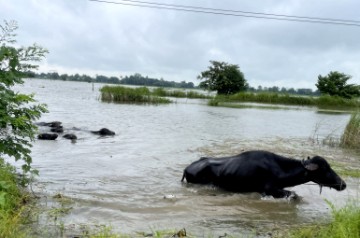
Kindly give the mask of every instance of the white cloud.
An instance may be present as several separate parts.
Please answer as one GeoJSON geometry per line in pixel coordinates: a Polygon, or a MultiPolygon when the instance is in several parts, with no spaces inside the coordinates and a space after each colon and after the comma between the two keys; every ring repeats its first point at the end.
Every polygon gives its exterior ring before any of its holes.
{"type": "MultiPolygon", "coordinates": [[[[101,74],[117,76],[138,73],[167,80],[198,82],[196,76],[209,65],[209,60],[217,60],[239,65],[251,85],[255,87],[258,85],[269,86],[273,85],[298,88],[303,87],[313,88],[319,74],[326,74],[332,70],[338,70],[353,76],[352,82],[360,83],[359,61],[360,49],[360,27],[352,27],[247,18],[151,9],[85,1],[49,0],[0,0],[2,17],[5,21],[13,19],[19,22],[18,42],[26,46],[35,42],[49,49],[50,53],[40,69],[45,70],[56,70],[62,73],[101,74]]],[[[353,0],[338,1],[334,0],[305,1],[293,0],[232,1],[200,0],[196,1],[184,0],[180,4],[268,13],[338,18],[357,19],[360,2],[353,0]]],[[[172,3],[179,4],[178,0],[172,3]]]]}

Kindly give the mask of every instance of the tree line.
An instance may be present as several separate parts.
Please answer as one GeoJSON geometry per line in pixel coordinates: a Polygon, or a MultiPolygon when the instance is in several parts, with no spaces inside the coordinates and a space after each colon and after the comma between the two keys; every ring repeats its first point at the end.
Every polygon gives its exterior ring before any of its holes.
{"type": "Polygon", "coordinates": [[[188,82],[184,81],[178,82],[170,81],[166,81],[162,79],[151,78],[147,76],[143,76],[137,72],[133,75],[123,77],[119,78],[114,76],[109,77],[102,75],[97,75],[93,77],[83,74],[82,75],[78,74],[71,75],[65,74],[61,74],[61,75],[56,72],[42,73],[29,72],[27,77],[34,78],[70,81],[88,82],[92,82],[114,84],[120,84],[137,85],[146,86],[163,87],[186,88],[195,88],[194,82],[188,82]]]}
{"type": "MultiPolygon", "coordinates": [[[[260,85],[257,89],[249,87],[249,86],[243,72],[241,72],[238,65],[225,63],[227,62],[210,61],[210,65],[207,70],[200,73],[198,79],[203,81],[199,84],[200,88],[216,91],[218,94],[227,95],[235,94],[239,92],[250,91],[256,92],[257,91],[265,91],[260,85]]],[[[296,90],[296,94],[311,95],[315,94],[335,96],[350,99],[360,97],[360,85],[352,84],[348,84],[347,80],[351,79],[351,76],[337,71],[332,71],[326,76],[319,75],[316,85],[317,91],[314,92],[310,89],[300,89],[296,90]]],[[[280,89],[276,86],[271,88],[266,88],[266,91],[290,93],[294,93],[295,89],[286,89],[284,88],[280,89]]]]}
{"type": "Polygon", "coordinates": [[[309,88],[299,88],[299,89],[274,86],[272,87],[266,87],[258,86],[257,88],[249,86],[243,72],[241,72],[238,65],[215,61],[210,61],[211,65],[197,77],[201,81],[199,86],[195,86],[193,82],[180,81],[182,82],[167,81],[162,78],[160,79],[152,78],[136,73],[132,75],[118,78],[113,76],[109,77],[102,75],[97,75],[93,77],[83,74],[76,74],[72,75],[64,74],[59,75],[57,72],[41,73],[29,72],[28,77],[47,79],[70,81],[93,82],[113,84],[121,84],[145,86],[163,87],[184,88],[192,89],[195,88],[201,88],[206,90],[215,91],[219,94],[228,95],[243,91],[254,92],[267,92],[315,96],[326,94],[332,96],[337,96],[349,99],[355,97],[360,97],[360,86],[355,84],[348,84],[347,82],[352,76],[332,70],[327,76],[318,75],[318,80],[316,84],[317,90],[314,91],[309,88]]]}
{"type": "MultiPolygon", "coordinates": [[[[110,77],[99,75],[93,77],[83,74],[82,75],[78,74],[68,75],[70,74],[58,74],[57,72],[41,73],[30,72],[26,75],[31,78],[35,78],[55,80],[71,81],[86,82],[93,82],[113,84],[119,84],[134,85],[145,86],[164,87],[181,88],[185,88],[192,89],[201,88],[200,86],[196,86],[191,82],[187,82],[183,81],[179,83],[172,81],[167,81],[163,79],[150,78],[146,75],[145,77],[138,73],[133,74],[135,75],[126,76],[120,79],[117,77],[110,77]]],[[[270,87],[264,87],[259,85],[257,88],[253,87],[247,87],[246,91],[253,92],[268,92],[281,93],[303,95],[309,95],[316,96],[321,93],[317,90],[313,91],[312,89],[306,88],[299,88],[299,89],[274,86],[270,87]]]]}

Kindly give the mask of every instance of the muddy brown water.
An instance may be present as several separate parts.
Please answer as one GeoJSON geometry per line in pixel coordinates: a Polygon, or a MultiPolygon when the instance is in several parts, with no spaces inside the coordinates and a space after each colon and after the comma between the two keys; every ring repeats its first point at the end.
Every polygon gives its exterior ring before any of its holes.
{"type": "MultiPolygon", "coordinates": [[[[42,202],[50,207],[56,204],[52,196],[60,193],[71,201],[71,208],[70,212],[58,218],[66,227],[75,227],[81,224],[107,224],[112,226],[115,231],[126,233],[167,229],[180,229],[185,227],[188,232],[200,236],[228,234],[253,234],[256,229],[266,236],[267,232],[290,226],[330,220],[330,209],[326,200],[338,206],[346,204],[349,200],[359,198],[359,179],[344,178],[348,185],[347,190],[340,192],[324,188],[321,195],[318,187],[311,183],[290,188],[301,196],[301,200],[295,202],[282,199],[263,198],[256,194],[238,194],[226,192],[212,187],[184,184],[180,182],[183,170],[188,164],[202,156],[221,156],[237,154],[250,149],[263,149],[299,159],[318,154],[332,161],[348,162],[350,166],[357,165],[359,158],[347,151],[322,145],[322,140],[332,138],[338,139],[350,117],[349,113],[325,113],[313,108],[289,107],[277,110],[249,108],[236,109],[206,106],[206,100],[173,99],[175,103],[157,106],[104,103],[99,100],[99,88],[103,85],[86,83],[27,79],[24,86],[16,88],[23,93],[36,93],[35,98],[40,102],[46,103],[50,112],[43,115],[40,121],[62,121],[66,132],[76,133],[78,140],[74,143],[60,137],[55,141],[35,141],[32,148],[33,166],[39,170],[40,174],[33,185],[33,190],[42,198],[42,202]],[[105,126],[117,133],[114,137],[101,137],[89,133],[90,130],[97,130],[105,126]]],[[[39,130],[46,131],[47,127],[39,130]]]]}

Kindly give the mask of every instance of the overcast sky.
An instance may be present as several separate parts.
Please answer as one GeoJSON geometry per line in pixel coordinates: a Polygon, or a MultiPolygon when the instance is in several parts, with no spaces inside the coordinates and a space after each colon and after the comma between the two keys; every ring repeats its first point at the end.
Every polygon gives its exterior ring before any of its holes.
{"type": "MultiPolygon", "coordinates": [[[[6,20],[16,20],[19,26],[17,40],[19,44],[26,46],[36,42],[49,50],[46,60],[41,64],[40,71],[56,70],[59,74],[65,73],[72,74],[76,73],[93,75],[100,74],[119,77],[139,73],[146,76],[170,80],[200,83],[196,77],[210,65],[209,60],[223,61],[238,65],[251,86],[272,86],[302,88],[315,88],[318,74],[325,75],[332,71],[339,71],[353,76],[351,83],[360,84],[360,27],[307,23],[186,12],[102,3],[85,0],[0,0],[1,25],[6,20]]],[[[147,0],[150,2],[185,5],[277,14],[330,18],[347,19],[360,21],[360,0],[354,0],[246,0],[147,0]]]]}

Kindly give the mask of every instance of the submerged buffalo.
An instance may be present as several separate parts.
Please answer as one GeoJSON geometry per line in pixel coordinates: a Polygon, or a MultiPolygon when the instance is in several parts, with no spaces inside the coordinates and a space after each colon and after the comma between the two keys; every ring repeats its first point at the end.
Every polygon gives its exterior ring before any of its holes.
{"type": "Polygon", "coordinates": [[[58,136],[57,134],[49,133],[42,133],[38,135],[38,139],[41,140],[55,140],[58,136]]]}
{"type": "Polygon", "coordinates": [[[72,140],[76,140],[77,138],[78,137],[74,134],[66,134],[62,136],[64,137],[63,138],[69,139],[72,140]]]}
{"type": "Polygon", "coordinates": [[[38,126],[46,126],[54,128],[57,127],[61,127],[62,122],[58,121],[54,121],[50,122],[40,122],[34,123],[38,126]]]}
{"type": "Polygon", "coordinates": [[[103,128],[98,131],[91,131],[91,133],[96,134],[103,136],[111,135],[115,135],[115,132],[112,131],[106,128],[103,128]]]}
{"type": "Polygon", "coordinates": [[[235,156],[219,158],[212,158],[204,157],[186,167],[181,182],[185,179],[190,183],[203,184],[212,184],[229,191],[238,192],[257,192],[266,195],[270,195],[276,198],[280,198],[292,196],[297,197],[295,193],[285,190],[284,188],[298,185],[306,183],[310,181],[314,182],[322,186],[333,188],[339,191],[346,189],[346,183],[333,171],[328,163],[324,158],[317,156],[302,161],[284,157],[267,151],[249,151],[235,156]]]}

